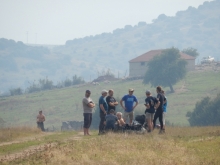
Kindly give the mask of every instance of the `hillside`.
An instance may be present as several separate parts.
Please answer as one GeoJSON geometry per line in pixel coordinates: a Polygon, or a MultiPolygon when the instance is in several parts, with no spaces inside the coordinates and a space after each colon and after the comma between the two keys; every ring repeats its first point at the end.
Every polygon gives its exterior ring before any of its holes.
{"type": "MultiPolygon", "coordinates": [[[[25,88],[38,79],[48,77],[56,83],[68,77],[69,78],[75,74],[82,77],[88,81],[96,78],[109,68],[112,73],[120,77],[128,76],[128,61],[133,58],[146,52],[153,49],[157,49],[168,48],[173,46],[178,48],[181,50],[188,47],[192,47],[197,49],[200,55],[196,61],[196,64],[200,62],[201,58],[209,55],[214,56],[216,60],[220,60],[220,30],[220,0],[214,0],[216,1],[206,2],[197,8],[191,7],[184,11],[178,11],[174,17],[167,16],[161,13],[158,17],[153,20],[153,23],[149,24],[140,21],[136,26],[127,25],[122,29],[116,29],[111,33],[103,33],[98,35],[66,41],[65,45],[60,46],[50,47],[43,54],[38,52],[36,47],[32,47],[32,58],[22,55],[25,53],[20,53],[23,48],[16,48],[10,45],[6,49],[1,46],[9,42],[4,40],[0,43],[0,49],[1,67],[0,74],[2,75],[0,79],[0,90],[5,92],[10,88],[20,87],[25,88]]],[[[22,43],[16,42],[17,46],[22,43]]]]}
{"type": "MultiPolygon", "coordinates": [[[[136,109],[135,114],[143,114],[145,109],[144,105],[145,93],[145,89],[150,89],[155,96],[156,94],[155,89],[148,85],[143,85],[141,80],[135,80],[131,81],[119,80],[107,84],[105,83],[100,83],[100,85],[87,84],[82,86],[77,86],[34,93],[32,94],[24,94],[19,96],[3,97],[0,98],[0,117],[4,120],[6,125],[21,125],[36,126],[36,116],[41,108],[46,116],[45,128],[50,128],[54,125],[56,129],[60,129],[62,121],[69,121],[71,120],[82,121],[83,118],[82,113],[82,106],[81,102],[86,89],[90,89],[92,92],[91,98],[97,103],[102,89],[114,89],[116,97],[118,101],[125,94],[130,87],[135,89],[134,95],[135,94],[140,102],[136,109]]],[[[168,99],[168,111],[167,120],[174,125],[178,125],[185,126],[189,125],[186,115],[187,111],[192,111],[195,107],[196,102],[207,96],[214,97],[220,92],[220,71],[206,70],[198,70],[193,72],[189,72],[184,80],[175,85],[174,86],[175,93],[169,93],[169,88],[165,88],[168,99]]]]}

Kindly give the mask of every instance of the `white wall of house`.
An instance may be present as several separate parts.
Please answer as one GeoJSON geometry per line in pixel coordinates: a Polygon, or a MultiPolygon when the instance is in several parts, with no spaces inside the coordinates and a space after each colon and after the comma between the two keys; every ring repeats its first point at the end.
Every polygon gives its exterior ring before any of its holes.
{"type": "Polygon", "coordinates": [[[129,65],[129,76],[131,77],[144,76],[146,72],[148,67],[147,66],[147,62],[130,62],[129,65]]]}
{"type": "Polygon", "coordinates": [[[192,60],[186,60],[187,62],[187,67],[186,65],[187,71],[191,71],[195,70],[195,60],[194,59],[192,60]]]}
{"type": "MultiPolygon", "coordinates": [[[[129,77],[131,77],[144,76],[146,72],[148,67],[147,66],[147,62],[130,62],[129,65],[129,77]]],[[[192,60],[187,60],[187,64],[186,67],[187,71],[191,71],[195,70],[195,61],[194,59],[192,60]]]]}

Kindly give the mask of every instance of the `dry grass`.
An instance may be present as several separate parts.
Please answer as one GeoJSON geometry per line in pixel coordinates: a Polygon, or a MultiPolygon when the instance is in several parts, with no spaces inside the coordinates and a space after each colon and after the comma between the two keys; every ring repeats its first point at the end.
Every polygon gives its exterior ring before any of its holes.
{"type": "Polygon", "coordinates": [[[90,137],[86,137],[81,139],[67,141],[63,143],[60,143],[54,147],[49,148],[45,148],[44,152],[40,152],[31,156],[10,162],[4,162],[4,164],[49,164],[54,165],[59,164],[94,165],[101,165],[142,164],[151,164],[179,165],[196,164],[194,165],[203,164],[219,164],[220,162],[219,154],[220,134],[220,127],[196,127],[192,128],[188,127],[167,127],[166,132],[168,133],[160,135],[157,130],[150,134],[139,134],[133,133],[129,134],[125,133],[116,134],[111,133],[101,136],[94,135],[90,137]],[[206,152],[208,147],[209,152],[206,152]]]}
{"type": "Polygon", "coordinates": [[[0,142],[6,142],[14,140],[20,138],[26,137],[31,135],[35,135],[41,133],[41,132],[38,128],[34,127],[28,127],[22,126],[24,127],[12,127],[4,128],[0,128],[0,142]]]}

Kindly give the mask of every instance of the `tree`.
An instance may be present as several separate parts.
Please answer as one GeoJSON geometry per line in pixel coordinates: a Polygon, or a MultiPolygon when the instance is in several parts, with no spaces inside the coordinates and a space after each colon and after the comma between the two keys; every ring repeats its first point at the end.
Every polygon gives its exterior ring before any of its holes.
{"type": "Polygon", "coordinates": [[[21,95],[22,93],[22,89],[19,87],[20,88],[10,89],[10,92],[11,96],[17,95],[21,95]]]}
{"type": "Polygon", "coordinates": [[[191,126],[205,126],[216,125],[220,125],[220,119],[219,121],[220,111],[220,92],[213,100],[209,97],[206,97],[199,102],[197,102],[196,106],[193,112],[187,112],[186,116],[190,118],[188,120],[191,126]]]}
{"type": "Polygon", "coordinates": [[[161,55],[159,55],[153,58],[148,64],[148,69],[144,77],[143,83],[146,84],[151,83],[151,85],[155,87],[159,85],[166,87],[170,87],[171,92],[174,92],[173,85],[177,83],[177,82],[185,77],[186,73],[186,69],[185,67],[187,62],[183,59],[180,58],[180,54],[178,49],[176,48],[170,48],[163,51],[162,51],[161,55]]]}
{"type": "Polygon", "coordinates": [[[196,51],[198,50],[191,47],[188,48],[184,49],[183,48],[182,52],[191,56],[195,57],[199,56],[199,53],[196,51]]]}

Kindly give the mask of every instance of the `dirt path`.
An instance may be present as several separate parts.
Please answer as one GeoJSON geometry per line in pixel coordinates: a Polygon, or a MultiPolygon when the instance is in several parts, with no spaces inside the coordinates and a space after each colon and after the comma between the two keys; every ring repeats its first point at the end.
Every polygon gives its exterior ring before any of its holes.
{"type": "MultiPolygon", "coordinates": [[[[35,146],[31,146],[24,149],[20,151],[14,153],[8,154],[7,154],[0,156],[0,164],[4,162],[12,161],[15,160],[30,156],[31,155],[36,154],[38,152],[45,151],[50,149],[59,144],[57,143],[47,143],[43,144],[35,146]]],[[[18,140],[10,142],[1,143],[1,146],[13,144],[18,143],[22,143],[30,140],[34,140],[48,135],[55,134],[55,133],[47,133],[39,136],[31,137],[24,139],[20,140],[20,141],[18,140]]],[[[63,138],[62,142],[73,140],[78,140],[82,139],[83,135],[83,132],[78,132],[78,134],[64,139],[63,138]]]]}

